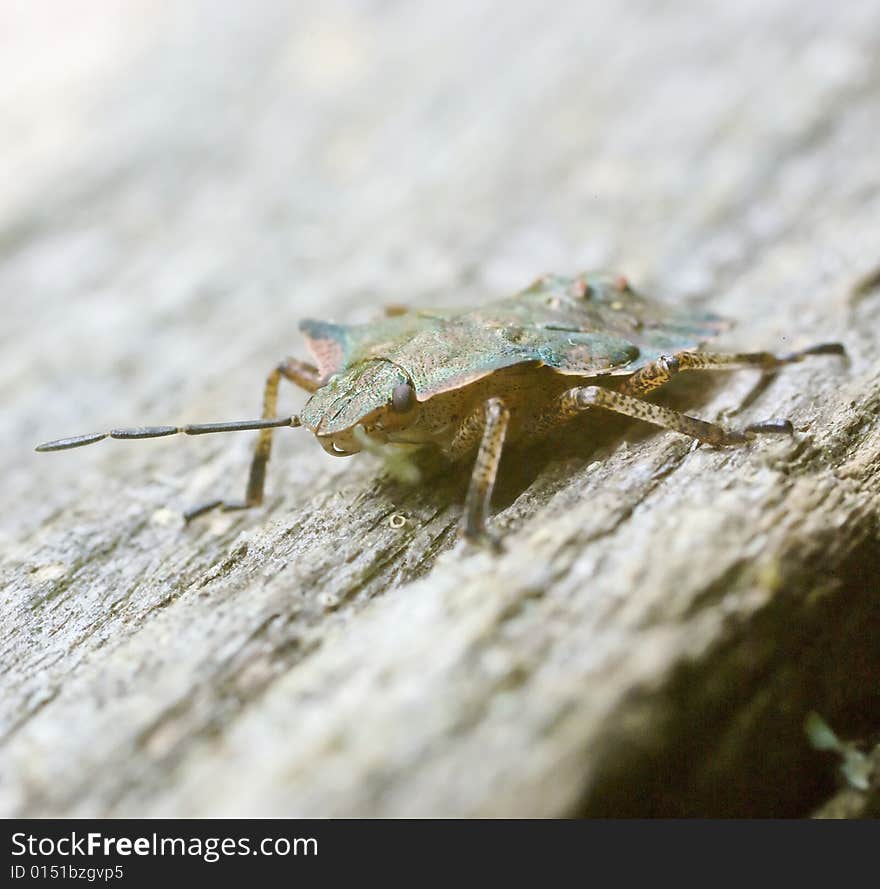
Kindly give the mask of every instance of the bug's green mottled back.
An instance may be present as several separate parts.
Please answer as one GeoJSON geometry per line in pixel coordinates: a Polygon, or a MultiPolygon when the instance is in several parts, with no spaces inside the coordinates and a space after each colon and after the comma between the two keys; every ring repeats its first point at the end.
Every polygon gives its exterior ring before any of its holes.
{"type": "Polygon", "coordinates": [[[369,360],[382,359],[400,369],[412,382],[419,401],[472,382],[502,368],[529,363],[550,367],[560,373],[589,377],[611,374],[630,374],[661,355],[698,346],[726,328],[726,322],[714,315],[674,309],[636,293],[623,278],[600,273],[575,277],[545,276],[518,294],[472,310],[420,310],[362,325],[341,325],[309,320],[300,323],[323,375],[340,374],[369,360]]]}

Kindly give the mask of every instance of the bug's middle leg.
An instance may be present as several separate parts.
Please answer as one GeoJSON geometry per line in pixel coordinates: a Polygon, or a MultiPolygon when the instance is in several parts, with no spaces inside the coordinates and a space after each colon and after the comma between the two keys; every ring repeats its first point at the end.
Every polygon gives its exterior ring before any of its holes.
{"type": "Polygon", "coordinates": [[[702,420],[669,408],[640,399],[624,393],[596,386],[571,388],[560,396],[558,408],[563,416],[573,416],[592,407],[600,407],[687,435],[702,442],[716,446],[745,444],[760,433],[792,434],[793,428],[789,421],[775,419],[749,425],[740,430],[728,430],[718,424],[702,420]]]}
{"type": "MultiPolygon", "coordinates": [[[[262,429],[259,435],[250,467],[244,500],[240,501],[229,501],[215,500],[201,505],[185,512],[185,520],[189,521],[219,507],[225,511],[245,509],[260,505],[263,501],[266,468],[271,455],[273,429],[262,429]]],[[[279,384],[282,377],[289,380],[301,388],[314,393],[322,384],[317,368],[305,362],[292,358],[287,358],[276,366],[267,377],[264,388],[262,418],[270,418],[276,416],[279,384]]]]}
{"type": "Polygon", "coordinates": [[[450,448],[450,457],[460,456],[470,450],[475,442],[480,441],[466,498],[461,527],[463,537],[478,542],[493,542],[486,528],[489,509],[510,416],[510,412],[501,399],[496,397],[490,399],[462,423],[450,448]]]}

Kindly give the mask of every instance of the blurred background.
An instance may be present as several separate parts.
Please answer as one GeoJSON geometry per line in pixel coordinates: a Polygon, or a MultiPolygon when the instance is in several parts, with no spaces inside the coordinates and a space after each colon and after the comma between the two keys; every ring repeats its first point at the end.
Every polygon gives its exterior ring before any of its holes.
{"type": "MultiPolygon", "coordinates": [[[[880,174],[875,147],[880,126],[880,5],[874,0],[544,2],[487,0],[465,2],[154,0],[0,0],[0,369],[2,498],[0,548],[11,564],[28,565],[35,547],[51,539],[54,553],[38,564],[63,563],[68,530],[39,530],[65,514],[99,540],[120,510],[130,520],[160,506],[183,507],[211,495],[238,495],[253,442],[247,434],[218,441],[104,445],[49,458],[32,454],[36,442],[123,425],[211,421],[255,415],[265,373],[284,355],[306,356],[296,325],[302,316],[359,322],[376,316],[382,304],[468,305],[512,293],[543,273],[609,267],[671,302],[698,305],[738,319],[734,345],[785,350],[817,340],[846,339],[856,373],[876,357],[871,324],[850,325],[848,288],[880,261],[880,174]]],[[[367,478],[373,470],[330,459],[304,434],[279,439],[268,486],[291,513],[305,503],[316,478],[367,478]]],[[[42,668],[21,671],[21,699],[38,711],[48,693],[28,684],[42,668]]],[[[726,383],[730,407],[754,384],[738,377],[726,383]]],[[[225,526],[205,565],[222,556],[235,534],[225,526]]],[[[303,394],[285,391],[281,410],[297,410],[303,394]]]]}

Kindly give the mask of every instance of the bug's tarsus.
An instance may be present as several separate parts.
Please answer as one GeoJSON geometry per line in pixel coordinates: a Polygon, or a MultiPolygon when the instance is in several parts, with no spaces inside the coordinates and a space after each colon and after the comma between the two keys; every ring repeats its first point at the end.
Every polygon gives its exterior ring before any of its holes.
{"type": "Polygon", "coordinates": [[[790,355],[780,356],[779,363],[789,363],[799,361],[808,356],[819,355],[833,355],[846,356],[846,350],[843,344],[838,342],[828,342],[819,344],[788,354],[790,355]]]}
{"type": "Polygon", "coordinates": [[[214,499],[198,505],[183,512],[184,523],[188,523],[210,512],[217,510],[224,512],[240,511],[250,509],[261,504],[257,503],[249,503],[245,501],[226,501],[219,499],[214,499]]]}
{"type": "Polygon", "coordinates": [[[750,424],[744,428],[745,433],[760,434],[771,434],[794,435],[794,427],[790,420],[779,418],[773,418],[766,420],[750,424]]]}
{"type": "Polygon", "coordinates": [[[184,522],[187,523],[223,505],[223,500],[215,499],[201,504],[187,510],[183,513],[184,522]]]}

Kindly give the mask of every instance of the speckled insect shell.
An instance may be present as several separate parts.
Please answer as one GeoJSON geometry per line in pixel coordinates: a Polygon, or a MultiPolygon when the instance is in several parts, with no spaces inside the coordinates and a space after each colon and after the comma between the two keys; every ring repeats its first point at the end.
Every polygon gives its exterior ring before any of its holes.
{"type": "Polygon", "coordinates": [[[545,366],[563,375],[590,377],[631,374],[662,355],[698,347],[729,325],[716,315],[672,308],[636,292],[625,278],[598,272],[575,277],[543,276],[519,294],[473,309],[451,310],[417,310],[361,325],[342,325],[305,319],[300,325],[322,376],[330,382],[315,394],[300,415],[306,427],[327,429],[330,415],[333,428],[344,429],[387,402],[393,386],[410,381],[421,403],[439,394],[468,385],[499,370],[519,365],[545,366]],[[331,407],[335,399],[341,407],[335,416],[331,407]]]}

